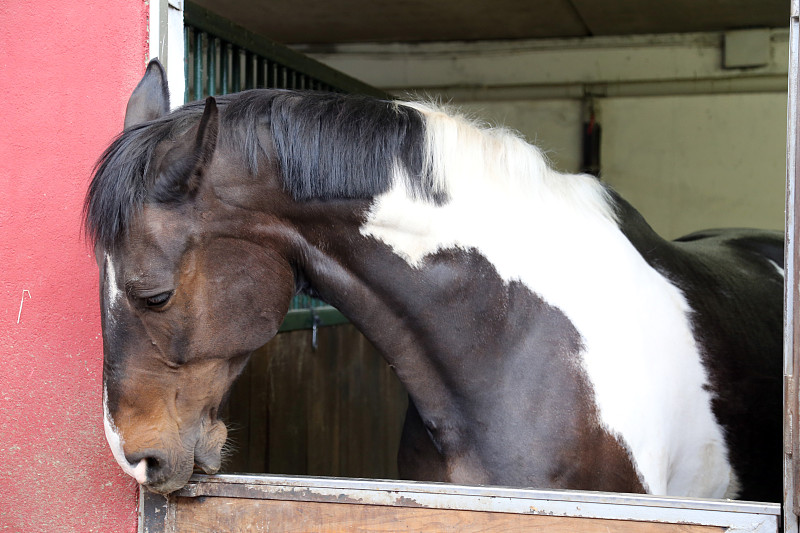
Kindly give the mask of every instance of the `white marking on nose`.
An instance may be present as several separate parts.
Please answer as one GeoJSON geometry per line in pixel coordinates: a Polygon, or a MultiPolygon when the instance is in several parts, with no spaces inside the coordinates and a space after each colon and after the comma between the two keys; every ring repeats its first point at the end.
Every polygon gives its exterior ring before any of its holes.
{"type": "Polygon", "coordinates": [[[107,392],[104,385],[103,397],[104,419],[104,428],[106,437],[114,457],[124,472],[134,478],[140,484],[146,483],[147,479],[147,464],[145,459],[142,459],[135,467],[129,463],[125,456],[123,445],[124,441],[118,431],[109,412],[107,402],[107,392]]]}

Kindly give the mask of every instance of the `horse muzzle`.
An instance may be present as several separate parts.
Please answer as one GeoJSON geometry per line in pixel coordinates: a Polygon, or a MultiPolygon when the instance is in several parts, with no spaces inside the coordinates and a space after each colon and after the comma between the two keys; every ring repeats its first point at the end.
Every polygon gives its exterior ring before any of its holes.
{"type": "Polygon", "coordinates": [[[126,456],[126,460],[138,468],[144,467],[144,479],[136,478],[139,483],[150,491],[161,494],[168,494],[183,487],[188,481],[193,471],[193,460],[178,458],[164,450],[151,449],[140,451],[126,456]]]}
{"type": "Polygon", "coordinates": [[[221,464],[221,450],[227,438],[227,430],[222,422],[215,421],[200,428],[199,437],[194,439],[194,445],[181,439],[170,439],[168,444],[163,440],[152,442],[150,446],[135,446],[124,441],[108,417],[106,421],[106,436],[114,456],[123,471],[149,490],[161,494],[167,494],[182,488],[188,481],[196,467],[208,474],[217,473],[221,464]]]}
{"type": "Polygon", "coordinates": [[[182,488],[187,482],[196,468],[207,474],[214,474],[219,470],[221,463],[221,450],[227,436],[227,431],[221,422],[216,422],[210,431],[197,441],[193,450],[186,454],[182,446],[178,446],[174,452],[162,449],[148,449],[125,455],[125,459],[131,466],[137,474],[143,472],[141,477],[134,476],[138,482],[152,492],[163,494],[168,494],[182,488]]]}

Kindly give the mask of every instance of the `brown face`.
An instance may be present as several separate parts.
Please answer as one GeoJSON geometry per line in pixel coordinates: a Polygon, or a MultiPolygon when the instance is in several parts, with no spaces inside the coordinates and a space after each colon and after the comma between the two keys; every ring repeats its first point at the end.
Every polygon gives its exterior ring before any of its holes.
{"type": "Polygon", "coordinates": [[[226,429],[216,416],[223,397],[251,353],[276,333],[294,292],[294,276],[288,261],[274,250],[216,232],[214,219],[197,214],[203,202],[201,194],[195,202],[172,209],[147,204],[132,226],[124,246],[113,252],[98,250],[97,259],[100,271],[104,345],[104,377],[107,437],[122,468],[154,491],[168,493],[186,483],[195,465],[212,474],[220,466],[220,450],[226,438],[226,429]]]}
{"type": "MultiPolygon", "coordinates": [[[[96,245],[96,258],[100,275],[101,307],[104,347],[104,403],[106,435],[117,462],[129,474],[153,491],[167,494],[183,486],[196,466],[210,474],[220,467],[220,453],[228,432],[216,416],[224,395],[252,352],[273,337],[286,313],[295,288],[294,274],[288,256],[288,242],[275,217],[263,217],[255,224],[242,222],[252,211],[222,200],[231,185],[225,183],[238,171],[215,152],[220,120],[214,100],[210,98],[198,123],[184,135],[163,141],[156,147],[148,172],[154,187],[141,209],[134,212],[112,250],[96,245]]],[[[129,101],[125,124],[126,130],[164,115],[168,109],[165,74],[159,63],[153,61],[129,101]]],[[[259,199],[272,198],[262,190],[259,199]]]]}

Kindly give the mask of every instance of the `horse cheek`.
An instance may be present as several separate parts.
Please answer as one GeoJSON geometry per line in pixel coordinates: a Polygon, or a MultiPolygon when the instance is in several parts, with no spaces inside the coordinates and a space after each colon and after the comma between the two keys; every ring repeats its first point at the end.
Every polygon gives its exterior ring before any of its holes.
{"type": "Polygon", "coordinates": [[[237,300],[238,308],[238,315],[237,320],[231,322],[232,326],[236,322],[235,329],[230,333],[241,335],[244,343],[252,350],[258,349],[272,339],[277,332],[288,310],[291,299],[294,295],[293,286],[293,274],[288,270],[277,277],[272,273],[259,276],[260,281],[254,281],[251,288],[237,300]]]}
{"type": "Polygon", "coordinates": [[[260,268],[250,269],[247,278],[238,278],[237,282],[214,287],[204,307],[205,311],[198,316],[191,328],[200,344],[196,349],[215,353],[208,354],[218,357],[223,355],[230,358],[248,354],[264,345],[275,335],[283,320],[293,295],[293,276],[288,268],[279,276],[281,289],[276,291],[269,280],[274,278],[252,271],[260,268]]]}

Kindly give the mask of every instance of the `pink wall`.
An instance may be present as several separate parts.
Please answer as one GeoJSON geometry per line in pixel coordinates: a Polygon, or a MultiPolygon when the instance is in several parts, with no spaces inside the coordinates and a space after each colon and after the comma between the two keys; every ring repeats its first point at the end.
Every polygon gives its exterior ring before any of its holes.
{"type": "Polygon", "coordinates": [[[121,127],[127,97],[143,72],[146,56],[147,8],[144,0],[91,0],[84,2],[57,0],[0,0],[0,215],[0,532],[124,532],[136,530],[136,486],[115,464],[103,437],[101,394],[102,349],[99,323],[97,273],[92,254],[80,232],[82,202],[94,161],[121,127]],[[26,293],[19,324],[20,299],[26,293]]]}

